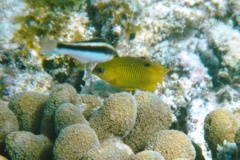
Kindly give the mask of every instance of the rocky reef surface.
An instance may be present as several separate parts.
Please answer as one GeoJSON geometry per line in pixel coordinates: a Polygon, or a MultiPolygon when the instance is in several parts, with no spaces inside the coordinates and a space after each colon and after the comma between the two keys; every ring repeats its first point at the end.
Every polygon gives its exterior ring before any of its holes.
{"type": "Polygon", "coordinates": [[[240,154],[239,142],[240,112],[240,2],[236,0],[213,0],[209,1],[199,0],[165,0],[161,1],[151,0],[113,0],[74,0],[64,1],[52,0],[48,1],[44,0],[33,1],[27,0],[10,0],[1,2],[0,13],[0,120],[0,159],[66,159],[173,159],[181,158],[190,159],[227,159],[231,160],[239,158],[240,154]],[[132,93],[113,87],[90,73],[91,65],[84,66],[77,61],[65,55],[44,56],[40,54],[40,40],[44,38],[69,42],[87,40],[94,37],[106,38],[116,49],[119,56],[144,57],[158,64],[172,69],[164,78],[164,85],[158,87],[154,93],[139,91],[132,93]]]}

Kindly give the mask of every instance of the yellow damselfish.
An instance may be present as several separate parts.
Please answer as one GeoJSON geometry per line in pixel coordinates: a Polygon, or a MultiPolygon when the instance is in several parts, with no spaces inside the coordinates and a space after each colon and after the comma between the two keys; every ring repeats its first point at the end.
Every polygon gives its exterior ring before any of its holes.
{"type": "Polygon", "coordinates": [[[152,91],[156,90],[157,84],[158,83],[162,84],[163,79],[164,75],[168,73],[170,70],[163,67],[147,60],[141,58],[133,57],[116,57],[109,61],[101,63],[98,63],[94,68],[92,73],[96,75],[100,78],[115,86],[129,90],[142,89],[140,90],[152,91]]]}

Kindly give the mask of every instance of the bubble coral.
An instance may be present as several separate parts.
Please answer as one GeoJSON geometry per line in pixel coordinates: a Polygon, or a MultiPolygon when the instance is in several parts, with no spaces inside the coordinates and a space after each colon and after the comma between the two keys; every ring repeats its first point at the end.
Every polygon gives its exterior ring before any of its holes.
{"type": "Polygon", "coordinates": [[[55,125],[55,129],[56,133],[58,133],[64,128],[73,124],[79,123],[89,125],[89,123],[83,116],[80,108],[70,103],[65,103],[61,105],[57,108],[57,109],[55,113],[54,121],[55,125]]]}
{"type": "Polygon", "coordinates": [[[218,145],[224,146],[223,145],[224,140],[226,140],[229,142],[234,142],[235,135],[239,126],[239,124],[237,120],[231,112],[225,109],[219,108],[209,113],[206,117],[204,123],[204,137],[212,153],[212,157],[215,158],[217,157],[217,149],[218,145]]]}
{"type": "Polygon", "coordinates": [[[51,153],[52,143],[46,136],[42,135],[34,135],[33,133],[26,131],[16,131],[18,132],[13,132],[7,135],[6,140],[5,138],[6,147],[6,151],[7,149],[9,155],[12,160],[20,160],[31,159],[38,160],[47,159],[51,159],[51,153]]]}
{"type": "Polygon", "coordinates": [[[124,92],[120,93],[113,94],[108,98],[104,101],[104,105],[95,112],[93,114],[89,121],[90,121],[90,125],[96,132],[100,141],[101,142],[112,136],[115,136],[124,137],[129,133],[133,126],[134,125],[137,113],[137,106],[135,98],[131,94],[124,92]]]}
{"type": "Polygon", "coordinates": [[[0,130],[0,152],[4,150],[2,150],[4,147],[3,148],[4,144],[4,140],[6,135],[14,131],[18,131],[19,129],[19,127],[17,119],[14,114],[8,107],[3,105],[3,104],[0,103],[0,127],[1,125],[0,130]]]}
{"type": "Polygon", "coordinates": [[[133,128],[126,138],[125,137],[124,142],[130,146],[134,151],[135,152],[142,150],[143,150],[149,138],[156,132],[160,130],[168,129],[170,126],[172,122],[172,116],[171,111],[163,102],[160,98],[153,94],[149,92],[141,91],[139,91],[134,95],[137,101],[137,114],[136,123],[135,123],[133,128]]]}
{"type": "Polygon", "coordinates": [[[55,112],[60,105],[64,103],[69,103],[76,104],[77,102],[77,97],[78,95],[76,91],[71,85],[67,84],[61,84],[57,85],[51,90],[50,97],[47,102],[44,108],[42,121],[41,126],[41,133],[51,138],[52,139],[56,137],[55,131],[54,128],[54,116],[55,112]]]}
{"type": "Polygon", "coordinates": [[[9,107],[13,112],[15,114],[19,124],[20,130],[30,131],[31,132],[35,134],[39,134],[40,132],[40,127],[42,115],[42,112],[45,104],[48,98],[49,97],[41,93],[35,92],[21,92],[13,95],[10,100],[9,107]]]}
{"type": "Polygon", "coordinates": [[[84,124],[75,124],[67,127],[62,130],[56,140],[55,143],[53,150],[54,155],[54,159],[58,160],[61,159],[81,159],[87,151],[94,147],[96,147],[100,146],[97,136],[94,130],[92,129],[88,126],[84,124]]]}
{"type": "Polygon", "coordinates": [[[99,160],[99,159],[104,160],[110,160],[108,159],[115,160],[131,160],[134,154],[130,147],[125,144],[120,140],[113,138],[112,140],[111,138],[102,143],[101,146],[94,148],[88,151],[88,152],[84,158],[84,159],[99,160]]]}
{"type": "Polygon", "coordinates": [[[189,138],[183,132],[175,130],[163,130],[154,134],[148,142],[147,145],[146,149],[148,149],[160,152],[164,158],[166,160],[171,160],[175,159],[182,158],[190,160],[194,160],[196,155],[195,150],[189,138]]]}
{"type": "Polygon", "coordinates": [[[133,159],[136,160],[164,160],[163,156],[159,153],[160,152],[150,150],[147,150],[137,153],[133,159]]]}

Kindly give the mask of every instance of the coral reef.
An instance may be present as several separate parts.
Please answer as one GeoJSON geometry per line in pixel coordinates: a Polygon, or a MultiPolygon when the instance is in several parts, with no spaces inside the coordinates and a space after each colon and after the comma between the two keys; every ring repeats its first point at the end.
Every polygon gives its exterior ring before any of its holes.
{"type": "Polygon", "coordinates": [[[80,108],[70,103],[63,103],[63,104],[59,106],[55,112],[54,121],[55,127],[55,131],[57,134],[61,132],[60,131],[66,127],[71,125],[73,124],[77,124],[77,123],[89,125],[89,123],[84,117],[82,113],[80,108]]]}
{"type": "Polygon", "coordinates": [[[135,23],[137,8],[135,3],[131,3],[131,5],[128,1],[124,1],[114,0],[112,1],[92,2],[88,9],[88,11],[90,18],[93,22],[93,24],[95,27],[97,31],[97,36],[108,39],[114,46],[117,42],[120,36],[124,35],[128,38],[132,34],[133,34],[138,30],[140,29],[139,25],[135,23]]]}
{"type": "Polygon", "coordinates": [[[133,159],[136,160],[164,160],[163,156],[159,153],[160,152],[150,150],[147,150],[137,153],[133,159]]]}
{"type": "Polygon", "coordinates": [[[238,43],[240,39],[240,35],[239,31],[235,30],[231,27],[226,25],[225,24],[220,22],[213,21],[209,24],[208,25],[209,27],[206,34],[209,36],[208,40],[208,44],[212,46],[212,48],[214,48],[216,56],[219,57],[220,63],[219,70],[216,78],[215,83],[234,83],[235,80],[236,82],[236,73],[240,73],[239,64],[240,66],[240,53],[238,49],[240,44],[238,43]]]}
{"type": "Polygon", "coordinates": [[[217,158],[217,153],[218,145],[223,146],[225,140],[229,142],[234,142],[235,134],[236,134],[238,129],[240,126],[239,120],[237,120],[231,112],[225,109],[219,108],[221,109],[217,109],[211,112],[206,116],[204,124],[204,135],[205,139],[208,144],[209,148],[211,149],[212,155],[213,158],[217,158]]]}
{"type": "Polygon", "coordinates": [[[45,136],[43,135],[34,135],[33,133],[25,131],[19,131],[15,132],[11,132],[10,134],[8,134],[5,140],[6,146],[6,148],[11,159],[14,160],[33,159],[39,160],[44,159],[50,159],[51,157],[52,142],[45,136]]]}
{"type": "Polygon", "coordinates": [[[168,107],[168,106],[163,103],[161,99],[155,95],[149,92],[138,91],[135,95],[134,95],[136,99],[137,103],[137,114],[136,123],[135,123],[133,128],[128,135],[124,138],[124,142],[130,146],[133,150],[135,152],[143,150],[145,146],[147,141],[152,137],[154,133],[160,130],[168,129],[170,126],[172,122],[172,116],[171,111],[168,107]]]}
{"type": "Polygon", "coordinates": [[[84,124],[75,124],[67,127],[62,130],[57,138],[53,149],[54,159],[58,160],[59,159],[81,159],[86,153],[86,152],[92,148],[97,147],[100,145],[96,134],[95,131],[88,126],[84,124]]]}
{"type": "MultiPolygon", "coordinates": [[[[9,1],[2,1],[1,4],[1,12],[0,10],[1,20],[0,25],[2,26],[0,30],[0,53],[5,50],[16,48],[17,48],[17,44],[13,44],[11,43],[11,39],[14,34],[18,28],[19,26],[19,24],[17,23],[13,23],[16,16],[20,15],[24,12],[24,8],[25,4],[24,2],[20,0],[20,1],[11,0],[9,1]]],[[[2,56],[1,54],[0,57],[2,56]]]]}
{"type": "Polygon", "coordinates": [[[103,160],[110,160],[108,159],[115,160],[131,160],[134,154],[130,147],[125,144],[120,140],[116,139],[112,139],[110,138],[101,144],[101,146],[97,147],[94,148],[88,151],[86,155],[83,159],[87,159],[96,160],[100,159],[103,160]]]}
{"type": "MultiPolygon", "coordinates": [[[[1,1],[0,18],[0,98],[6,104],[20,92],[38,92],[45,95],[51,93],[44,108],[32,108],[28,109],[24,106],[14,109],[21,130],[23,130],[21,118],[25,119],[32,113],[43,113],[43,117],[39,115],[28,122],[37,130],[32,132],[39,135],[39,130],[53,140],[57,139],[57,133],[61,130],[59,125],[64,123],[68,125],[80,122],[83,114],[92,126],[91,122],[99,120],[99,126],[91,128],[98,133],[105,126],[111,127],[103,130],[98,141],[109,140],[108,137],[119,137],[121,146],[128,145],[137,154],[144,149],[149,140],[157,132],[169,128],[182,131],[196,144],[197,156],[208,160],[212,159],[211,152],[208,148],[206,141],[211,145],[210,141],[204,138],[204,120],[209,113],[223,107],[231,112],[230,117],[236,117],[239,121],[240,91],[240,67],[239,48],[240,0],[214,0],[210,1],[198,0],[142,0],[129,1],[125,0],[71,0],[67,1],[55,0],[40,0],[36,1],[24,0],[1,1]],[[152,99],[159,99],[139,103],[139,95],[150,95],[145,92],[141,93],[135,92],[134,97],[130,96],[126,98],[137,102],[136,106],[137,114],[136,120],[128,114],[126,106],[109,107],[107,103],[111,97],[120,92],[128,92],[110,85],[91,74],[91,68],[94,64],[83,66],[70,57],[61,55],[43,56],[39,53],[40,41],[45,38],[53,40],[72,42],[90,39],[94,37],[106,38],[115,48],[120,56],[144,57],[155,63],[171,69],[168,75],[164,77],[164,84],[151,94],[152,99]],[[77,118],[64,120],[62,113],[55,116],[55,112],[63,109],[57,108],[65,103],[72,103],[74,109],[63,113],[81,116],[77,118]],[[60,83],[70,83],[75,89],[67,87],[60,91],[49,90],[60,83]],[[32,125],[36,118],[38,122],[42,120],[41,127],[32,125]],[[62,119],[58,124],[54,125],[54,119],[62,119]],[[115,119],[105,118],[110,115],[116,115],[115,119]],[[130,124],[124,128],[123,124],[129,120],[130,124]],[[116,123],[123,123],[111,126],[105,125],[116,123]],[[119,126],[121,132],[116,131],[117,125],[119,126]],[[160,110],[151,110],[156,106],[160,110]],[[166,114],[167,119],[159,114],[166,114]],[[107,121],[101,123],[102,118],[107,121]],[[103,111],[107,111],[106,116],[103,111]],[[154,121],[159,121],[159,125],[154,121]],[[123,115],[119,115],[123,111],[123,115]]],[[[212,155],[218,159],[225,159],[234,158],[238,143],[234,142],[234,135],[230,141],[223,141],[225,132],[217,138],[221,141],[212,155]]],[[[14,116],[10,113],[3,119],[5,128],[7,123],[12,121],[14,116]]],[[[2,150],[10,150],[2,147],[0,154],[6,157],[2,150]]],[[[114,153],[123,153],[114,147],[114,153]]],[[[11,134],[12,130],[8,130],[4,135],[11,134]]],[[[100,145],[97,145],[96,150],[102,150],[100,145]]]]}
{"type": "Polygon", "coordinates": [[[6,135],[12,132],[20,130],[19,129],[19,127],[17,119],[13,112],[6,106],[5,105],[0,103],[0,127],[1,125],[0,130],[0,153],[3,152],[4,144],[4,140],[6,135]]]}
{"type": "Polygon", "coordinates": [[[49,137],[50,138],[55,138],[56,136],[56,134],[54,128],[54,118],[55,112],[60,105],[64,103],[68,103],[77,104],[77,96],[78,96],[76,91],[71,85],[67,84],[61,84],[57,85],[52,89],[43,111],[43,113],[41,125],[41,130],[40,128],[41,133],[49,137]]]}
{"type": "Polygon", "coordinates": [[[104,101],[104,105],[93,113],[89,120],[90,124],[90,125],[96,132],[101,143],[102,142],[112,136],[124,137],[129,133],[133,126],[135,122],[137,114],[137,104],[135,98],[131,94],[122,92],[123,93],[119,93],[113,94],[108,98],[104,101]]]}
{"type": "Polygon", "coordinates": [[[92,113],[92,110],[96,109],[98,107],[102,106],[103,102],[103,100],[98,97],[94,95],[84,94],[80,94],[80,96],[82,103],[86,105],[84,108],[83,113],[82,113],[86,119],[89,119],[92,113]]]}
{"type": "Polygon", "coordinates": [[[194,160],[196,155],[195,150],[189,138],[182,132],[175,130],[163,130],[154,134],[151,138],[147,144],[146,149],[157,151],[161,153],[165,160],[171,160],[181,158],[192,160],[194,160]]]}
{"type": "Polygon", "coordinates": [[[15,115],[18,121],[19,125],[19,129],[22,130],[31,132],[35,134],[39,134],[40,132],[40,128],[42,115],[42,111],[49,97],[41,93],[35,92],[19,92],[11,97],[9,104],[9,107],[15,115]]]}

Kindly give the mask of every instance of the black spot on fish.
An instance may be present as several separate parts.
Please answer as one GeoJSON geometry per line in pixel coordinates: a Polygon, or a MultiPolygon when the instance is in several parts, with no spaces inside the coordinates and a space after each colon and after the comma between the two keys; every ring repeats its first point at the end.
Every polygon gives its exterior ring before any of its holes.
{"type": "Polygon", "coordinates": [[[150,63],[145,63],[144,65],[145,67],[149,67],[150,65],[150,63]]]}
{"type": "Polygon", "coordinates": [[[104,73],[104,69],[100,68],[96,68],[96,71],[100,74],[104,73]]]}

